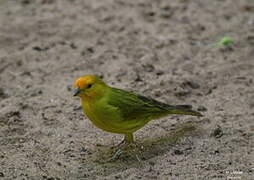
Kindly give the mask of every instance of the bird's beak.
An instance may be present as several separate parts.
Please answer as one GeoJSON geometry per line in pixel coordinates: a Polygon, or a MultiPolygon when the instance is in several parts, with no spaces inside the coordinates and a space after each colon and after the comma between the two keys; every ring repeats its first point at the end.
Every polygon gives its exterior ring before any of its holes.
{"type": "Polygon", "coordinates": [[[73,96],[77,96],[81,91],[81,89],[79,88],[75,88],[73,91],[73,96]]]}

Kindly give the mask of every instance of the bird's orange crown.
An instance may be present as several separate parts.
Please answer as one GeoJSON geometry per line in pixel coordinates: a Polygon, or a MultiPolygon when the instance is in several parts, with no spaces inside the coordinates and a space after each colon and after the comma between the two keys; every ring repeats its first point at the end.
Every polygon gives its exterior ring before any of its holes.
{"type": "Polygon", "coordinates": [[[78,87],[82,89],[86,87],[88,84],[91,84],[95,82],[95,79],[96,77],[90,75],[86,75],[86,76],[81,77],[76,80],[74,84],[75,87],[78,87]]]}
{"type": "Polygon", "coordinates": [[[92,99],[101,97],[103,94],[104,93],[105,93],[108,86],[99,78],[95,76],[91,75],[85,75],[87,76],[83,76],[77,79],[74,84],[75,90],[74,88],[73,95],[75,96],[79,96],[85,99],[89,99],[88,98],[92,99]]]}

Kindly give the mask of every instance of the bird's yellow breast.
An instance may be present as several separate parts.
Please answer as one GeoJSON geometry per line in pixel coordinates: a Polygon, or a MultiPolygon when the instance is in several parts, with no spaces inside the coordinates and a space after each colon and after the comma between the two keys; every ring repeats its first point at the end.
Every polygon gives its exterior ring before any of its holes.
{"type": "Polygon", "coordinates": [[[105,104],[96,102],[82,101],[82,106],[83,110],[86,115],[92,122],[95,126],[101,129],[109,132],[118,133],[124,133],[125,131],[118,127],[117,123],[117,119],[112,119],[113,115],[112,117],[111,112],[104,112],[108,110],[107,109],[105,104]]]}

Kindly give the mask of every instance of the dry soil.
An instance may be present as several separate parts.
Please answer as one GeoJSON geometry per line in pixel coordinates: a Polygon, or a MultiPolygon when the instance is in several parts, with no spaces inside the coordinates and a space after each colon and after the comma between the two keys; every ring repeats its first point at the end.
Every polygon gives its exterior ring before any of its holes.
{"type": "Polygon", "coordinates": [[[246,0],[102,0],[0,0],[0,179],[45,179],[49,180],[76,179],[219,179],[254,179],[254,52],[254,0],[246,0]],[[202,112],[205,117],[178,116],[174,115],[151,122],[136,133],[137,146],[121,151],[115,159],[110,159],[116,150],[115,145],[121,141],[121,135],[108,133],[98,129],[83,115],[78,98],[72,97],[71,86],[76,78],[86,74],[95,74],[101,77],[112,86],[137,92],[170,104],[192,104],[193,108],[202,112]],[[224,36],[230,36],[235,42],[226,46],[217,44],[224,36]]]}

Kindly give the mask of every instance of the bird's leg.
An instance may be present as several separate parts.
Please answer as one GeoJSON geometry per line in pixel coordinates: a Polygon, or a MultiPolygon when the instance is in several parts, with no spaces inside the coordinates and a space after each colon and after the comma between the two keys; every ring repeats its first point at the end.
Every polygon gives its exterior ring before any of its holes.
{"type": "Polygon", "coordinates": [[[126,133],[128,134],[124,134],[124,139],[117,145],[121,147],[122,146],[124,146],[134,142],[134,138],[133,133],[126,133]]]}
{"type": "Polygon", "coordinates": [[[133,133],[126,133],[128,134],[124,134],[124,138],[118,145],[119,148],[117,150],[113,156],[110,160],[114,160],[118,159],[121,155],[122,154],[123,154],[125,150],[124,151],[125,146],[130,144],[134,142],[134,138],[133,133]]]}
{"type": "Polygon", "coordinates": [[[115,153],[112,158],[111,157],[109,161],[113,161],[119,158],[120,156],[124,151],[123,151],[119,148],[115,153]]]}
{"type": "Polygon", "coordinates": [[[127,133],[129,134],[125,134],[124,139],[126,142],[126,143],[130,144],[128,143],[133,143],[134,142],[134,138],[133,133],[127,133]]]}
{"type": "Polygon", "coordinates": [[[114,160],[118,159],[123,153],[131,154],[135,153],[136,155],[135,154],[136,159],[140,162],[141,161],[138,154],[136,154],[140,152],[139,151],[137,144],[134,142],[134,138],[133,133],[126,133],[128,134],[124,134],[124,138],[118,145],[117,151],[115,153],[111,159],[110,159],[111,161],[114,160]]]}

